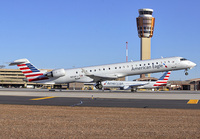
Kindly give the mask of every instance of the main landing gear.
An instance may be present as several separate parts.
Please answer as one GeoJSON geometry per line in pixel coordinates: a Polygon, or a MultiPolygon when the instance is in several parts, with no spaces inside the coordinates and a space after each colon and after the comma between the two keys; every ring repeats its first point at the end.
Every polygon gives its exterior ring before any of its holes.
{"type": "Polygon", "coordinates": [[[131,87],[131,92],[137,92],[137,88],[135,88],[131,87]]]}
{"type": "Polygon", "coordinates": [[[100,89],[100,91],[103,87],[100,81],[98,81],[95,86],[96,89],[100,89]]]}

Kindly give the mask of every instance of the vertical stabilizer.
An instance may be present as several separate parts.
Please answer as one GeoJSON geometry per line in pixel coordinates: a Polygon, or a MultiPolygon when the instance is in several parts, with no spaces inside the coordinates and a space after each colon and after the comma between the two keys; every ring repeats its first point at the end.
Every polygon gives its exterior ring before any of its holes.
{"type": "Polygon", "coordinates": [[[15,61],[10,63],[9,66],[17,65],[18,67],[22,72],[27,79],[27,81],[31,82],[32,81],[36,81],[48,79],[48,77],[44,76],[44,73],[43,73],[37,68],[26,59],[18,59],[20,60],[15,60],[15,61]]]}
{"type": "Polygon", "coordinates": [[[167,82],[171,73],[171,71],[168,71],[164,73],[158,80],[159,81],[155,81],[157,82],[153,85],[156,86],[166,86],[167,84],[167,82]]]}

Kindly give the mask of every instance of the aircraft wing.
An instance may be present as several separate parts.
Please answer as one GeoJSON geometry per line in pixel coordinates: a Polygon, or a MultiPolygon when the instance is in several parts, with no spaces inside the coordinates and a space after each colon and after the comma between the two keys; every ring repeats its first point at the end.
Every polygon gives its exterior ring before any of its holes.
{"type": "Polygon", "coordinates": [[[111,74],[107,75],[106,74],[102,75],[99,75],[91,74],[87,72],[83,69],[82,70],[85,74],[87,76],[91,78],[95,81],[111,80],[116,79],[119,77],[115,75],[109,75],[111,74]]]}

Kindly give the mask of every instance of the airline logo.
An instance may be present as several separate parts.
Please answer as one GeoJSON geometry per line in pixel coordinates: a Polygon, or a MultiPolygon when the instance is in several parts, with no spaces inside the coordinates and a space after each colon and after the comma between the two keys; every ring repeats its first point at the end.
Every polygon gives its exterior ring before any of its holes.
{"type": "Polygon", "coordinates": [[[167,66],[164,62],[163,64],[167,69],[167,66]]]}
{"type": "Polygon", "coordinates": [[[39,71],[41,70],[39,70],[30,63],[27,63],[23,64],[17,65],[22,72],[25,76],[29,82],[33,81],[44,80],[49,78],[41,75],[45,75],[41,72],[39,71]]]}
{"type": "Polygon", "coordinates": [[[164,76],[162,76],[157,80],[159,81],[155,81],[157,82],[152,86],[166,86],[167,84],[167,82],[171,73],[171,71],[167,71],[169,72],[166,72],[162,75],[164,76]]]}

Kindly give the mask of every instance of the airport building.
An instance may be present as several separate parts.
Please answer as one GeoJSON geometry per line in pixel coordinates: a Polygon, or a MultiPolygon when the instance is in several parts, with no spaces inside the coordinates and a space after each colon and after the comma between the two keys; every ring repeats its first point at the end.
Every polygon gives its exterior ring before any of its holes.
{"type": "Polygon", "coordinates": [[[25,78],[21,71],[16,69],[0,69],[0,81],[1,87],[26,87],[26,82],[22,80],[25,78]]]}
{"type": "MultiPolygon", "coordinates": [[[[139,14],[139,17],[136,18],[137,24],[138,37],[140,38],[140,50],[141,48],[140,60],[144,60],[151,59],[151,39],[153,35],[154,29],[155,19],[156,18],[152,17],[153,9],[140,9],[138,10],[139,14]]],[[[143,74],[139,77],[143,78],[146,77],[150,77],[150,74],[144,75],[146,74],[143,74]]]]}

